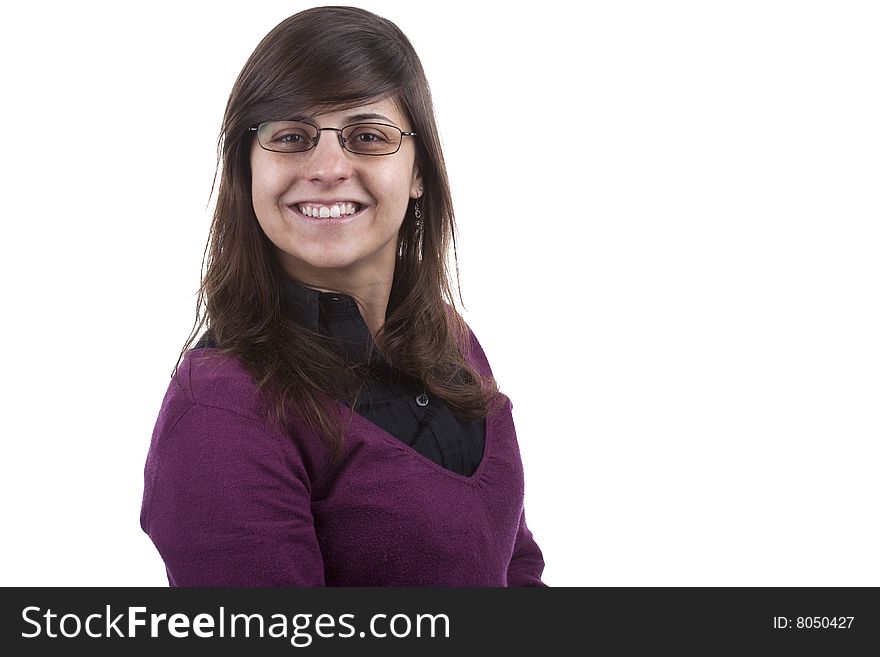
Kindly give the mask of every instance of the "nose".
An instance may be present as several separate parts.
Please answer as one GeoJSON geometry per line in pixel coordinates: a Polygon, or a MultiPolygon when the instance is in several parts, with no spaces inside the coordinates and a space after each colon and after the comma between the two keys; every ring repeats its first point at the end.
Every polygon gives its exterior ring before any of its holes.
{"type": "Polygon", "coordinates": [[[350,177],[352,172],[353,164],[349,153],[343,148],[341,140],[341,132],[328,129],[322,129],[317,145],[309,151],[306,165],[309,177],[313,180],[333,181],[350,177]]]}

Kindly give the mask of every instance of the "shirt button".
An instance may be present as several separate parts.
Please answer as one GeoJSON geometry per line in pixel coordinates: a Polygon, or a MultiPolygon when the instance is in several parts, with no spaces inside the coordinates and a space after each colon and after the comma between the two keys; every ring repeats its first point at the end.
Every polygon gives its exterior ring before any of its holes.
{"type": "Polygon", "coordinates": [[[428,405],[429,401],[428,396],[424,393],[420,393],[422,394],[417,395],[415,399],[416,403],[420,406],[423,407],[428,405]]]}

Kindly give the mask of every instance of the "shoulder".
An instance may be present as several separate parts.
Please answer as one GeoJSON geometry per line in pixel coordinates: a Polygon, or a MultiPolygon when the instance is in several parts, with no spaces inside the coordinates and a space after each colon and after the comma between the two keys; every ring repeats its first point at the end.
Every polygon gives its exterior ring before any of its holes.
{"type": "Polygon", "coordinates": [[[192,405],[223,410],[248,419],[262,421],[264,414],[260,405],[260,398],[257,387],[252,377],[237,358],[221,354],[214,348],[190,349],[185,355],[172,380],[165,403],[187,401],[192,405]]]}
{"type": "Polygon", "coordinates": [[[238,359],[211,348],[188,351],[174,375],[164,398],[153,433],[145,473],[151,487],[161,472],[168,481],[184,481],[196,472],[201,479],[211,472],[212,481],[221,482],[250,468],[254,472],[294,472],[302,479],[306,479],[304,462],[311,467],[319,467],[320,455],[300,454],[310,449],[311,441],[303,438],[304,432],[298,431],[296,442],[291,441],[270,422],[257,385],[238,359]]]}

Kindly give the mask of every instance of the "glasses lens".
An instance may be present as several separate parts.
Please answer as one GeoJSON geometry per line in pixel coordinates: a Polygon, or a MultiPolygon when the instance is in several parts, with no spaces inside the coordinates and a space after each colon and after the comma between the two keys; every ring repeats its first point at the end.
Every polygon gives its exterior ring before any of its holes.
{"type": "Polygon", "coordinates": [[[381,155],[394,153],[399,149],[402,137],[401,131],[397,127],[381,124],[364,123],[347,126],[342,132],[346,148],[355,153],[370,155],[381,155]]]}
{"type": "Polygon", "coordinates": [[[269,150],[280,152],[299,152],[306,151],[312,148],[317,132],[315,127],[305,123],[289,121],[274,121],[261,124],[258,131],[258,137],[262,146],[269,150]]]}

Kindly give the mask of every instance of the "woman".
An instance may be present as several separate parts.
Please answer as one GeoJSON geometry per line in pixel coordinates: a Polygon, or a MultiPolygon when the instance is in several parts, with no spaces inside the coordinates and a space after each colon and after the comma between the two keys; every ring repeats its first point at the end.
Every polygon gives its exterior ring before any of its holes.
{"type": "Polygon", "coordinates": [[[222,174],[211,232],[209,259],[198,297],[207,308],[182,351],[157,420],[146,465],[141,524],[163,557],[171,586],[542,586],[543,556],[525,521],[523,474],[509,401],[498,389],[481,346],[452,304],[445,257],[455,228],[452,203],[429,90],[421,64],[408,39],[393,23],[360,8],[327,7],[305,10],[283,21],[262,40],[243,68],[229,97],[221,133],[222,174]],[[208,328],[194,348],[188,348],[204,325],[208,328]]]}

